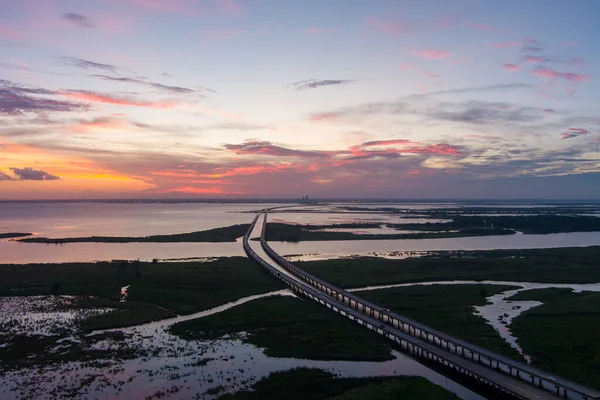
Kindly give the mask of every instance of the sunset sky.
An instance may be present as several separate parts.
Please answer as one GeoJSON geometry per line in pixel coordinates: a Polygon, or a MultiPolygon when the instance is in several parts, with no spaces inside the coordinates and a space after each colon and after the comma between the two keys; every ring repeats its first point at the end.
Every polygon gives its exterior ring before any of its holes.
{"type": "Polygon", "coordinates": [[[262,197],[365,198],[600,198],[600,1],[481,0],[0,0],[0,199],[143,198],[258,198],[262,197]]]}

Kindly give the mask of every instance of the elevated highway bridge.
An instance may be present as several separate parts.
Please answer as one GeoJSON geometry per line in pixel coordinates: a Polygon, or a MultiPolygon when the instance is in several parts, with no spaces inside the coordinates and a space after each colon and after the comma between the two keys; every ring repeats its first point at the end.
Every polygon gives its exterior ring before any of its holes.
{"type": "Polygon", "coordinates": [[[268,244],[265,239],[267,224],[267,209],[257,214],[243,239],[243,246],[247,255],[288,286],[296,293],[314,301],[384,336],[398,345],[413,357],[420,358],[451,368],[464,375],[491,386],[499,391],[521,399],[547,399],[600,400],[600,392],[562,378],[479,347],[387,310],[305,272],[275,252],[268,244]],[[251,243],[249,239],[261,216],[263,217],[260,229],[260,249],[257,242],[251,243]]]}

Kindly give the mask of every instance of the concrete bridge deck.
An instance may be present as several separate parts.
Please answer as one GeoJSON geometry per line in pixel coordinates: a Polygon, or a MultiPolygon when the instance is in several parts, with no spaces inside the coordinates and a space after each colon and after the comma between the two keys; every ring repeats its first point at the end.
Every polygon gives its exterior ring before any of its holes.
{"type": "Polygon", "coordinates": [[[254,229],[261,213],[256,216],[244,239],[244,248],[248,255],[296,291],[345,316],[395,341],[411,354],[439,362],[444,365],[453,367],[462,373],[489,384],[516,397],[526,399],[555,399],[559,397],[571,399],[600,399],[600,393],[566,380],[552,377],[547,373],[452,337],[427,326],[403,317],[364,300],[357,296],[306,273],[276,253],[266,242],[265,238],[267,215],[265,211],[261,232],[261,245],[267,255],[266,260],[260,257],[248,242],[249,236],[254,229]]]}

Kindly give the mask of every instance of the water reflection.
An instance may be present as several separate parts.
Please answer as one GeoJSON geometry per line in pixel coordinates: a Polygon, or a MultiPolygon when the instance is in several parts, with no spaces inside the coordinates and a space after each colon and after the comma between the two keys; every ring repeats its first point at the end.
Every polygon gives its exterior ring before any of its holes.
{"type": "Polygon", "coordinates": [[[403,251],[439,251],[472,250],[517,249],[543,248],[581,247],[600,245],[600,232],[574,232],[542,235],[510,235],[488,236],[453,238],[425,239],[379,240],[314,241],[290,242],[270,242],[271,247],[278,253],[283,255],[296,254],[328,254],[337,257],[350,255],[355,256],[362,256],[366,255],[373,256],[385,253],[403,251]]]}

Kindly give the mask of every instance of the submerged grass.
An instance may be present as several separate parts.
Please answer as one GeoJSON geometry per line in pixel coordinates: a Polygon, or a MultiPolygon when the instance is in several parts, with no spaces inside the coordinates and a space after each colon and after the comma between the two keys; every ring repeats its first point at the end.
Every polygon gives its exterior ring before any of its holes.
{"type": "Polygon", "coordinates": [[[245,331],[244,341],[265,349],[266,354],[273,357],[287,357],[324,360],[380,361],[392,359],[391,347],[384,338],[325,308],[311,301],[290,297],[276,297],[257,300],[211,316],[179,323],[170,328],[170,332],[188,340],[203,339],[215,339],[245,331]]]}
{"type": "Polygon", "coordinates": [[[533,364],[538,367],[564,377],[600,390],[600,326],[600,293],[590,292],[575,293],[567,289],[540,289],[520,292],[509,300],[537,300],[545,304],[527,311],[512,322],[511,328],[525,352],[531,356],[533,364]]]}
{"type": "Polygon", "coordinates": [[[360,400],[364,399],[381,400],[402,400],[435,399],[445,400],[458,399],[455,395],[421,377],[384,377],[362,378],[339,378],[329,372],[317,369],[299,368],[281,372],[275,372],[255,383],[250,390],[245,390],[232,394],[221,395],[217,400],[279,400],[283,398],[287,400],[360,400]]]}
{"type": "Polygon", "coordinates": [[[148,236],[144,237],[123,237],[101,236],[66,238],[55,238],[39,237],[20,239],[21,242],[55,244],[90,242],[105,243],[119,243],[142,242],[160,243],[173,242],[234,242],[239,238],[243,236],[249,227],[249,224],[239,224],[233,226],[217,228],[204,231],[177,234],[148,236]]]}
{"type": "Polygon", "coordinates": [[[23,233],[12,232],[8,233],[0,233],[0,239],[15,238],[30,236],[33,234],[29,233],[23,233]]]}
{"type": "Polygon", "coordinates": [[[508,286],[484,285],[443,285],[417,286],[356,292],[360,297],[391,310],[399,314],[466,341],[518,360],[523,361],[522,357],[500,337],[494,328],[481,317],[473,315],[474,306],[485,305],[488,296],[503,292],[515,288],[508,286]]]}
{"type": "MultiPolygon", "coordinates": [[[[464,227],[455,232],[444,231],[440,232],[429,232],[425,230],[419,233],[377,234],[356,234],[349,232],[338,232],[316,231],[313,226],[304,226],[276,223],[269,223],[266,235],[267,241],[283,241],[288,242],[311,241],[357,240],[378,240],[401,239],[425,239],[446,238],[476,236],[503,235],[510,235],[516,233],[512,230],[478,227],[464,227]]],[[[320,226],[321,229],[332,228],[339,228],[339,225],[320,226]]],[[[364,228],[365,224],[359,224],[357,228],[364,228]]]]}
{"type": "Polygon", "coordinates": [[[91,319],[86,327],[90,329],[109,328],[151,321],[175,314],[187,314],[200,311],[244,297],[281,289],[283,285],[269,276],[261,270],[249,259],[240,257],[218,258],[211,262],[194,262],[121,264],[108,262],[88,263],[5,265],[0,265],[0,273],[3,278],[0,282],[0,296],[31,295],[75,295],[101,297],[94,304],[90,303],[90,307],[97,307],[97,302],[105,301],[107,306],[111,305],[118,308],[121,312],[114,312],[91,319]],[[127,306],[115,302],[119,300],[121,286],[130,285],[127,306]]]}
{"type": "Polygon", "coordinates": [[[356,287],[427,281],[470,280],[496,280],[553,283],[593,283],[600,282],[600,269],[597,264],[600,257],[600,246],[593,247],[544,249],[443,252],[435,252],[430,256],[401,259],[386,259],[371,257],[302,262],[295,263],[306,271],[341,287],[356,287]]]}

